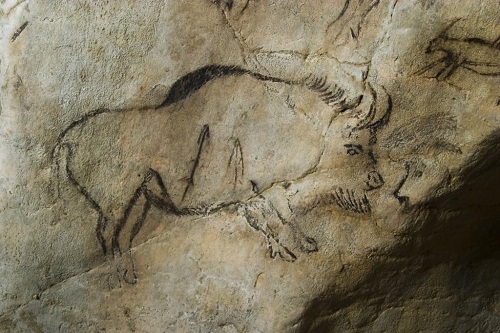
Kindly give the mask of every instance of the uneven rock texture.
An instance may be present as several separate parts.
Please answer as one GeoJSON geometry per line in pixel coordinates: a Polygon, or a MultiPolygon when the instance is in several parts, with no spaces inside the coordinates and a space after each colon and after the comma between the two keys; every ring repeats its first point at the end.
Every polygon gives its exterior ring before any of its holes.
{"type": "Polygon", "coordinates": [[[0,0],[0,332],[498,332],[500,326],[500,21],[498,1],[380,0],[261,1],[251,0],[172,0],[84,1],[0,0]]]}

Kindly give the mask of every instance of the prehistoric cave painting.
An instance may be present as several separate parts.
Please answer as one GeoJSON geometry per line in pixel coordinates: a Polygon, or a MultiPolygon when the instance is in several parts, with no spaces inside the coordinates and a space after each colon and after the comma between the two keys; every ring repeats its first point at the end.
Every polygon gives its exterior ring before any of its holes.
{"type": "MultiPolygon", "coordinates": [[[[397,124],[393,124],[392,129],[386,133],[386,137],[379,145],[380,149],[389,152],[389,158],[394,162],[398,162],[404,165],[404,173],[401,177],[392,195],[406,208],[415,203],[415,199],[427,197],[425,193],[419,194],[420,192],[436,186],[440,181],[448,176],[448,171],[441,165],[430,161],[438,160],[441,155],[455,156],[462,154],[462,150],[456,137],[458,125],[457,118],[448,111],[438,111],[430,114],[411,117],[397,124]],[[429,157],[429,161],[425,161],[425,156],[429,157]],[[392,152],[397,152],[393,156],[392,152]]],[[[451,106],[440,105],[441,109],[446,109],[451,106]]]]}
{"type": "MultiPolygon", "coordinates": [[[[240,20],[242,12],[247,11],[245,15],[252,15],[250,8],[265,7],[266,4],[253,1],[241,0],[212,0],[219,5],[235,37],[238,41],[244,58],[244,66],[247,71],[264,76],[276,78],[290,84],[301,84],[318,85],[321,81],[325,103],[341,112],[353,109],[357,106],[362,98],[371,98],[366,83],[366,75],[369,69],[370,59],[365,59],[358,63],[351,62],[347,63],[341,62],[335,57],[320,50],[306,54],[298,51],[290,50],[269,50],[259,45],[250,45],[249,36],[245,36],[243,26],[245,20],[240,20]]],[[[379,4],[379,0],[346,0],[333,5],[324,3],[325,7],[329,12],[323,14],[330,17],[331,21],[326,28],[329,40],[333,43],[337,43],[340,34],[353,24],[355,28],[348,30],[358,35],[366,17],[379,4]]],[[[270,19],[293,19],[285,11],[278,14],[269,16],[270,19]]],[[[253,31],[252,34],[261,33],[253,31]]]]}
{"type": "MultiPolygon", "coordinates": [[[[326,2],[323,4],[315,4],[323,7],[317,7],[322,9],[322,15],[327,19],[326,32],[329,40],[335,43],[345,43],[345,37],[354,39],[358,38],[364,25],[368,15],[380,4],[381,0],[340,0],[333,2],[326,2]]],[[[211,0],[221,7],[227,18],[231,20],[232,25],[238,26],[236,23],[247,10],[254,6],[272,6],[272,3],[267,4],[252,0],[211,0]]],[[[308,4],[302,2],[295,2],[291,1],[290,6],[301,7],[308,4]]],[[[287,17],[288,21],[292,18],[287,17]]]]}
{"type": "Polygon", "coordinates": [[[347,32],[346,37],[357,40],[359,37],[368,15],[380,4],[381,0],[357,0],[345,0],[343,4],[343,8],[339,16],[328,25],[327,30],[329,34],[338,45],[340,41],[346,43],[345,39],[342,41],[341,35],[347,32]]]}
{"type": "MultiPolygon", "coordinates": [[[[379,97],[370,85],[370,96],[337,119],[334,111],[317,155],[304,151],[304,160],[309,167],[298,174],[296,170],[282,170],[274,179],[286,180],[293,197],[287,198],[291,212],[284,212],[277,203],[284,198],[272,196],[276,182],[258,175],[246,175],[245,170],[250,162],[245,160],[241,138],[230,135],[225,139],[222,133],[228,125],[230,106],[215,113],[203,109],[204,103],[196,102],[196,96],[211,95],[203,88],[224,92],[224,98],[231,102],[230,88],[234,85],[223,81],[244,76],[261,85],[265,82],[277,82],[285,85],[290,83],[246,71],[236,67],[208,66],[180,78],[172,87],[164,102],[155,109],[112,110],[106,109],[97,110],[75,121],[60,134],[52,154],[54,165],[54,177],[61,181],[60,171],[64,170],[71,185],[83,195],[98,215],[96,234],[105,255],[121,257],[124,261],[121,267],[123,276],[127,282],[134,283],[136,278],[132,260],[121,256],[128,253],[133,241],[145,222],[149,211],[154,208],[176,216],[213,214],[222,210],[240,213],[253,228],[265,235],[271,255],[292,262],[297,259],[299,252],[308,253],[319,250],[316,241],[303,233],[290,215],[296,210],[334,204],[344,210],[359,214],[370,214],[371,206],[366,193],[383,186],[383,179],[376,170],[372,147],[376,142],[376,131],[387,123],[390,113],[390,96],[379,97]],[[218,169],[234,167],[232,187],[223,187],[227,180],[218,169]],[[144,140],[149,134],[160,138],[159,142],[144,144],[144,140]],[[211,168],[216,169],[202,177],[199,172],[211,168]],[[352,159],[352,163],[345,163],[346,158],[352,159]],[[218,165],[218,160],[224,160],[223,165],[218,165]]],[[[324,80],[301,85],[324,101],[324,80]]],[[[266,168],[267,173],[273,174],[272,162],[266,168]]],[[[287,129],[286,136],[293,135],[287,129]]]]}
{"type": "Polygon", "coordinates": [[[439,196],[441,189],[449,187],[451,180],[451,176],[447,167],[434,159],[428,159],[421,157],[414,157],[404,163],[405,168],[405,172],[400,180],[398,185],[392,194],[406,210],[422,202],[428,193],[439,196]]]}
{"type": "Polygon", "coordinates": [[[435,78],[438,80],[444,80],[450,78],[458,69],[463,68],[479,75],[492,76],[500,76],[500,36],[493,41],[489,41],[479,38],[455,38],[448,35],[449,30],[458,20],[453,22],[436,37],[429,42],[426,50],[426,54],[443,53],[443,56],[420,69],[416,74],[420,75],[424,74],[429,77],[435,78]]]}
{"type": "MultiPolygon", "coordinates": [[[[397,187],[396,188],[393,193],[393,196],[397,199],[400,204],[404,206],[408,206],[409,201],[409,197],[401,193],[401,189],[405,184],[410,176],[411,165],[409,161],[404,164],[405,170],[405,172],[399,182],[397,187]]],[[[415,178],[419,178],[422,174],[420,170],[415,174],[415,178]]]]}
{"type": "Polygon", "coordinates": [[[359,113],[355,116],[343,114],[337,117],[329,126],[323,142],[323,147],[321,157],[313,170],[306,176],[296,180],[286,181],[281,184],[282,191],[268,191],[272,194],[261,193],[272,201],[278,201],[280,196],[287,201],[279,215],[287,220],[291,220],[316,208],[337,206],[341,210],[356,214],[367,215],[372,214],[372,207],[369,197],[370,193],[384,186],[384,180],[376,168],[377,162],[373,149],[377,142],[377,131],[381,129],[388,124],[392,111],[392,103],[391,98],[381,86],[377,91],[371,87],[372,100],[376,102],[369,105],[361,105],[362,110],[365,106],[368,111],[359,113]]]}
{"type": "Polygon", "coordinates": [[[414,155],[424,155],[430,153],[437,155],[444,153],[462,154],[462,151],[454,140],[458,126],[456,117],[448,112],[436,112],[428,115],[420,115],[417,117],[412,117],[394,127],[388,134],[387,138],[380,144],[381,148],[389,151],[396,150],[403,155],[413,156],[414,155]]]}
{"type": "MultiPolygon", "coordinates": [[[[198,168],[201,156],[205,142],[210,136],[210,132],[209,125],[205,124],[202,129],[197,140],[198,147],[195,159],[189,176],[188,181],[182,196],[182,200],[184,200],[186,196],[186,195],[191,187],[194,186],[194,178],[197,167],[198,168]]],[[[163,191],[162,194],[164,194],[163,191]]]]}
{"type": "Polygon", "coordinates": [[[27,26],[29,22],[27,21],[26,21],[17,29],[16,30],[13,34],[11,38],[11,42],[14,42],[24,30],[27,26]]]}
{"type": "Polygon", "coordinates": [[[243,185],[242,183],[242,179],[245,173],[243,154],[243,150],[239,139],[233,139],[233,147],[227,165],[227,171],[235,175],[231,179],[233,183],[233,188],[239,185],[243,185]]]}

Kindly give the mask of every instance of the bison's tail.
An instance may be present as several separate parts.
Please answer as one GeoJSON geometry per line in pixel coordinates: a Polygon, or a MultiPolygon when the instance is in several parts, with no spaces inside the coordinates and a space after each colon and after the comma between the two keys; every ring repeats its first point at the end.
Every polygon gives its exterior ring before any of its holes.
{"type": "Polygon", "coordinates": [[[52,162],[50,181],[50,191],[54,199],[60,198],[60,183],[62,175],[61,169],[68,175],[69,169],[69,163],[71,156],[73,153],[75,144],[70,141],[67,137],[71,137],[70,133],[76,128],[83,126],[92,118],[104,113],[114,112],[118,112],[121,110],[111,110],[103,108],[104,109],[97,109],[85,115],[74,121],[60,133],[57,138],[56,143],[51,152],[51,164],[52,162]]]}
{"type": "Polygon", "coordinates": [[[50,192],[53,199],[60,199],[60,185],[63,172],[62,170],[67,170],[68,166],[69,153],[72,149],[71,148],[71,144],[67,142],[58,142],[54,147],[51,153],[51,158],[52,162],[50,179],[50,192]]]}

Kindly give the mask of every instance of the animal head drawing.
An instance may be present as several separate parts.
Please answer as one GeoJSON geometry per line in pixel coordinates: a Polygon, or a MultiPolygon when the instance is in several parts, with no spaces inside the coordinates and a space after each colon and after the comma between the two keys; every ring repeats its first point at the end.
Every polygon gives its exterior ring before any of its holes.
{"type": "Polygon", "coordinates": [[[347,121],[341,133],[342,137],[350,143],[343,143],[348,157],[362,156],[365,159],[359,165],[364,165],[368,168],[366,184],[366,190],[371,190],[379,188],[384,184],[383,178],[374,167],[377,161],[374,155],[373,148],[377,141],[377,131],[386,125],[389,121],[392,109],[392,102],[390,97],[382,88],[381,94],[377,94],[371,85],[368,83],[369,92],[373,98],[372,102],[366,111],[362,111],[356,115],[351,116],[353,122],[347,121]]]}
{"type": "Polygon", "coordinates": [[[439,51],[443,51],[443,44],[444,40],[443,36],[438,36],[430,41],[425,51],[426,55],[427,54],[433,53],[439,51]]]}
{"type": "Polygon", "coordinates": [[[233,5],[233,0],[213,0],[214,3],[218,5],[223,9],[227,11],[229,11],[232,9],[233,5]]]}
{"type": "Polygon", "coordinates": [[[449,31],[460,19],[455,19],[444,28],[439,34],[439,35],[432,39],[429,43],[425,51],[425,53],[429,54],[434,52],[441,51],[448,53],[445,47],[444,46],[445,42],[449,39],[448,33],[449,31]]]}
{"type": "Polygon", "coordinates": [[[320,166],[321,170],[326,170],[327,181],[334,185],[334,202],[344,209],[359,213],[370,213],[372,208],[367,194],[384,186],[384,180],[377,168],[377,160],[374,150],[377,140],[377,131],[387,124],[390,118],[392,107],[391,97],[382,88],[378,93],[370,86],[369,90],[373,101],[368,105],[362,102],[356,111],[346,112],[335,118],[328,130],[325,140],[323,154],[320,166]]]}

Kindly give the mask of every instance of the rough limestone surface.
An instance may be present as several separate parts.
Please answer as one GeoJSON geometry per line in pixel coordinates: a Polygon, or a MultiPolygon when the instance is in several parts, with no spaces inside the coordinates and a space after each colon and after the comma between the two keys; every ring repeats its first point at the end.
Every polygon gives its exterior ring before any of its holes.
{"type": "Polygon", "coordinates": [[[282,0],[130,0],[110,1],[0,0],[0,332],[496,332],[500,331],[500,10],[497,0],[282,0]]]}

